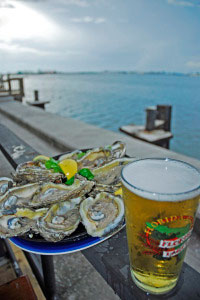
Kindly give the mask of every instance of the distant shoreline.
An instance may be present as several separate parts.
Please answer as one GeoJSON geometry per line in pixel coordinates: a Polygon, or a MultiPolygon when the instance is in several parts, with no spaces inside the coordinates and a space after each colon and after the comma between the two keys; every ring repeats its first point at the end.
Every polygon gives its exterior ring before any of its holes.
{"type": "MultiPolygon", "coordinates": [[[[86,75],[110,74],[122,74],[127,75],[131,74],[142,75],[160,75],[179,76],[185,76],[196,77],[200,76],[200,72],[190,73],[171,72],[159,71],[150,71],[146,72],[136,71],[90,71],[70,72],[50,71],[40,71],[36,72],[30,71],[17,71],[19,72],[12,73],[8,73],[8,74],[13,76],[13,75],[17,76],[22,75],[86,75]]],[[[7,73],[5,73],[2,75],[7,75],[7,73]]]]}

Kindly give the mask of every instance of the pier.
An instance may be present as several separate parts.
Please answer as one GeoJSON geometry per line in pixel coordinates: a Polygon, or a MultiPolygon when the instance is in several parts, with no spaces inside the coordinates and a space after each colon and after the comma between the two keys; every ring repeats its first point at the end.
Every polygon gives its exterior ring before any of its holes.
{"type": "Polygon", "coordinates": [[[44,109],[45,109],[45,105],[51,102],[49,101],[39,101],[39,92],[38,90],[34,90],[34,101],[26,101],[27,104],[33,106],[38,107],[44,109]]]}
{"type": "Polygon", "coordinates": [[[22,102],[22,100],[24,96],[24,87],[23,78],[19,77],[12,77],[11,79],[10,75],[7,75],[7,79],[4,79],[4,76],[1,76],[0,81],[0,100],[1,98],[6,99],[11,99],[16,100],[22,102]]]}
{"type": "Polygon", "coordinates": [[[171,111],[172,109],[170,105],[159,105],[155,106],[149,107],[146,110],[146,124],[144,125],[134,125],[136,124],[125,125],[119,128],[120,131],[126,134],[135,138],[155,145],[160,146],[164,148],[169,149],[170,145],[170,140],[173,136],[170,130],[171,130],[171,111]]]}
{"type": "MultiPolygon", "coordinates": [[[[4,79],[4,75],[0,77],[0,100],[16,100],[22,102],[24,95],[25,97],[24,88],[24,79],[21,77],[10,77],[10,75],[7,75],[7,79],[4,79]]],[[[27,104],[31,106],[37,107],[43,109],[45,109],[45,105],[51,102],[49,101],[40,101],[39,98],[39,92],[38,90],[34,90],[34,100],[32,101],[26,101],[27,104]]]]}

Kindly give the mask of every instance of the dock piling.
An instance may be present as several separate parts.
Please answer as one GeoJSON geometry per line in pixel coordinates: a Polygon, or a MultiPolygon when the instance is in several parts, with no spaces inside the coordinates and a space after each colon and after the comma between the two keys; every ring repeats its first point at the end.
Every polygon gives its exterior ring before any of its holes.
{"type": "Polygon", "coordinates": [[[39,91],[38,90],[34,90],[34,99],[35,101],[39,101],[39,91]]]}
{"type": "Polygon", "coordinates": [[[171,116],[172,106],[170,105],[157,105],[157,113],[158,111],[157,119],[162,120],[164,121],[163,128],[166,131],[170,131],[171,129],[171,116]]]}
{"type": "Polygon", "coordinates": [[[45,109],[45,104],[47,104],[51,102],[49,101],[39,101],[39,92],[38,90],[34,90],[34,101],[26,101],[27,104],[32,106],[40,108],[45,109]]]}
{"type": "Polygon", "coordinates": [[[153,107],[148,107],[146,110],[146,125],[145,129],[148,131],[150,131],[154,130],[155,126],[155,121],[157,117],[157,110],[155,106],[151,106],[153,107]]]}

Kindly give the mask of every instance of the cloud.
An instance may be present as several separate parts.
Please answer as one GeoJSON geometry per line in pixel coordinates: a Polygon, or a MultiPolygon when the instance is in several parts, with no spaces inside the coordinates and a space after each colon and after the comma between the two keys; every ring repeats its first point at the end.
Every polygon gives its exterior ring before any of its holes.
{"type": "Polygon", "coordinates": [[[1,1],[0,4],[0,8],[14,8],[16,7],[12,4],[6,1],[0,0],[1,1]]]}
{"type": "Polygon", "coordinates": [[[104,23],[107,21],[103,18],[96,18],[94,22],[95,23],[97,24],[104,23]]]}
{"type": "Polygon", "coordinates": [[[35,48],[27,47],[22,46],[18,44],[1,43],[0,44],[0,51],[8,52],[16,54],[17,53],[27,53],[41,55],[46,55],[50,54],[50,52],[36,49],[35,48]]]}
{"type": "Polygon", "coordinates": [[[173,5],[187,7],[194,7],[199,5],[196,5],[192,2],[189,0],[190,1],[175,0],[167,0],[167,3],[173,5]]]}
{"type": "Polygon", "coordinates": [[[71,18],[70,21],[74,23],[92,23],[99,24],[104,23],[106,22],[105,18],[96,18],[88,16],[84,16],[86,17],[76,18],[71,18]]]}
{"type": "Polygon", "coordinates": [[[198,61],[188,61],[186,64],[187,67],[192,68],[200,68],[200,60],[198,61]]]}

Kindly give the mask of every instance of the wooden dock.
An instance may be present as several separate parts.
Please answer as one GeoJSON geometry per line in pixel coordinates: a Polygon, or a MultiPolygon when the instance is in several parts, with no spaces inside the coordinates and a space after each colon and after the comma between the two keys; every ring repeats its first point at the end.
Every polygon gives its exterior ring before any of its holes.
{"type": "Polygon", "coordinates": [[[124,133],[128,135],[143,141],[156,145],[160,146],[164,148],[169,149],[169,146],[170,140],[173,136],[170,130],[171,124],[171,106],[165,105],[157,105],[157,107],[150,107],[146,109],[146,125],[139,125],[131,124],[120,127],[119,130],[124,133]]]}
{"type": "Polygon", "coordinates": [[[39,101],[39,94],[38,90],[34,90],[34,101],[26,101],[27,104],[33,106],[40,108],[45,109],[45,105],[51,102],[49,101],[39,101]]]}
{"type": "Polygon", "coordinates": [[[4,79],[2,76],[0,79],[0,98],[4,98],[5,99],[9,97],[15,100],[22,102],[22,100],[24,96],[24,89],[23,78],[21,77],[12,77],[11,79],[9,75],[7,75],[7,79],[4,79]]]}
{"type": "MultiPolygon", "coordinates": [[[[7,75],[7,79],[4,79],[2,75],[0,78],[0,100],[6,101],[9,100],[16,100],[22,102],[24,95],[25,97],[24,91],[24,87],[23,78],[21,77],[16,77],[14,78],[9,75],[7,75]]],[[[39,101],[39,94],[38,90],[34,90],[34,101],[26,101],[27,104],[32,106],[37,107],[44,109],[46,104],[50,103],[50,101],[39,101]]]]}

